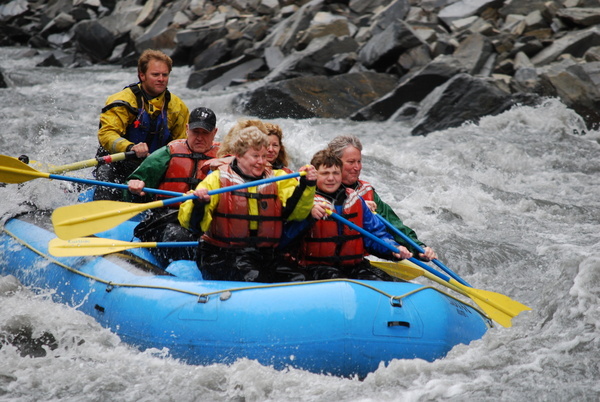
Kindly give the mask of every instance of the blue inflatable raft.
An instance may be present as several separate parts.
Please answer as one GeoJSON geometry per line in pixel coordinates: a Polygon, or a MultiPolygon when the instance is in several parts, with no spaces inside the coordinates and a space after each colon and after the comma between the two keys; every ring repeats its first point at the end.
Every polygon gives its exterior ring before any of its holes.
{"type": "MultiPolygon", "coordinates": [[[[8,219],[0,233],[0,275],[15,275],[27,287],[57,290],[53,293],[56,301],[73,306],[96,319],[100,324],[114,332],[124,341],[143,350],[149,348],[168,348],[171,356],[190,364],[231,363],[241,358],[254,359],[262,364],[279,369],[290,367],[326,374],[363,377],[391,360],[420,358],[430,361],[444,357],[455,345],[468,343],[482,337],[492,322],[479,310],[444,292],[417,283],[338,280],[297,283],[262,284],[203,280],[194,261],[177,261],[162,269],[147,248],[138,248],[102,256],[86,257],[54,257],[49,254],[48,243],[55,237],[48,213],[37,212],[8,219]]],[[[138,223],[129,221],[100,236],[133,242],[133,228],[138,223]]]]}

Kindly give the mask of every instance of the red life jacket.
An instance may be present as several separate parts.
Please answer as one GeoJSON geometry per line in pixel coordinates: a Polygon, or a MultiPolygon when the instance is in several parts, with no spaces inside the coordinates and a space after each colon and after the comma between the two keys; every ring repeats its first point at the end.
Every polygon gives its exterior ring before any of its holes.
{"type": "MultiPolygon", "coordinates": [[[[282,204],[279,199],[277,183],[273,182],[258,186],[258,193],[251,193],[244,189],[221,193],[218,205],[214,212],[209,230],[203,236],[204,240],[216,246],[240,248],[245,247],[275,247],[279,242],[283,231],[282,204]],[[249,215],[249,198],[255,199],[258,204],[258,215],[249,215]],[[257,230],[250,230],[250,221],[255,221],[259,224],[257,230]]],[[[223,165],[218,168],[220,172],[220,188],[245,183],[244,179],[232,170],[230,165],[223,165]]],[[[272,171],[267,169],[263,178],[274,177],[272,171]]]]}
{"type": "MultiPolygon", "coordinates": [[[[218,143],[213,144],[210,150],[204,153],[196,153],[192,152],[187,143],[186,139],[178,139],[170,142],[168,145],[171,157],[165,175],[158,189],[182,193],[185,193],[191,189],[195,189],[200,182],[206,177],[206,173],[200,168],[205,161],[215,158],[219,147],[218,143]]],[[[157,198],[167,198],[164,196],[157,196],[157,198]]],[[[171,207],[176,207],[179,205],[171,205],[171,207]]]]}
{"type": "Polygon", "coordinates": [[[358,184],[354,190],[358,193],[358,195],[366,201],[374,201],[374,189],[370,183],[366,181],[360,180],[358,180],[358,184]]]}
{"type": "MultiPolygon", "coordinates": [[[[358,232],[344,224],[333,219],[329,218],[324,220],[318,220],[312,227],[309,232],[303,240],[300,250],[300,265],[304,266],[317,265],[350,266],[360,263],[364,258],[366,252],[362,235],[358,232]]],[[[362,203],[357,193],[350,189],[346,189],[347,195],[340,215],[359,226],[363,227],[363,212],[362,203]]],[[[335,210],[331,201],[317,194],[314,203],[327,203],[330,210],[335,210]]]]}

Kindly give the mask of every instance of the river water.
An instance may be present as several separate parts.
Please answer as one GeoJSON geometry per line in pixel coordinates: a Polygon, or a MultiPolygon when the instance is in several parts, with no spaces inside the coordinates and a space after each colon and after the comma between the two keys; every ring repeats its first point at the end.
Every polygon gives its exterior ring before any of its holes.
{"type": "MultiPolygon", "coordinates": [[[[412,137],[403,123],[360,123],[343,120],[273,120],[284,128],[284,143],[292,155],[295,167],[310,160],[312,154],[338,134],[357,134],[365,144],[363,174],[422,240],[437,249],[440,259],[476,288],[502,293],[533,308],[514,319],[512,328],[494,327],[479,341],[455,347],[446,357],[435,362],[396,360],[362,380],[332,377],[295,370],[280,372],[243,359],[232,365],[190,366],[169,358],[167,350],[138,351],[121,342],[119,338],[79,311],[50,301],[51,294],[39,294],[21,287],[10,277],[0,277],[0,332],[19,325],[30,326],[35,336],[51,332],[59,346],[42,357],[21,357],[14,346],[0,348],[0,400],[29,401],[47,400],[134,401],[166,400],[263,401],[425,401],[429,400],[474,401],[598,401],[600,395],[600,131],[585,131],[580,118],[557,100],[549,100],[541,107],[517,107],[496,117],[421,137],[412,137]]],[[[0,48],[0,65],[14,86],[0,90],[0,154],[15,156],[25,154],[36,161],[60,165],[93,158],[97,144],[96,132],[99,112],[107,96],[135,80],[135,70],[106,65],[80,69],[36,68],[41,56],[21,57],[26,49],[0,48]]],[[[0,186],[0,215],[2,219],[31,207],[52,208],[75,203],[67,182],[34,179],[22,185],[0,186]]],[[[216,111],[220,138],[238,118],[244,117],[228,106],[237,91],[205,92],[185,88],[189,68],[175,68],[168,87],[191,107],[206,106],[216,111]]],[[[90,168],[67,174],[90,178],[90,168]]]]}

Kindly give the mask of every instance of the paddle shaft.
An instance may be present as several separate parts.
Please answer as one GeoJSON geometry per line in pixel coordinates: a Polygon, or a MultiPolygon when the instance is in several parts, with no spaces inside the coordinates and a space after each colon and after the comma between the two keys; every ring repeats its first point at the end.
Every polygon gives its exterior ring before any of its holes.
{"type": "MultiPolygon", "coordinates": [[[[471,298],[489,314],[492,313],[492,318],[504,326],[510,326],[510,318],[514,317],[521,311],[526,310],[530,310],[530,308],[512,300],[503,295],[466,286],[455,280],[433,269],[426,264],[414,258],[407,259],[425,270],[424,275],[433,280],[428,273],[451,285],[459,290],[465,295],[471,298]],[[494,300],[502,297],[502,301],[494,300]],[[504,305],[508,302],[510,306],[504,305]]],[[[344,218],[332,211],[328,210],[327,212],[336,219],[375,241],[394,252],[397,252],[396,248],[367,231],[344,218]]],[[[436,280],[437,283],[445,284],[436,280]]]]}
{"type": "MultiPolygon", "coordinates": [[[[423,254],[425,253],[424,249],[410,238],[410,237],[403,233],[397,228],[379,214],[375,214],[378,219],[385,225],[408,243],[420,253],[423,254]]],[[[457,281],[466,286],[472,287],[472,286],[451,270],[447,267],[440,261],[437,259],[433,259],[432,262],[457,281]]]]}
{"type": "MultiPolygon", "coordinates": [[[[347,225],[358,232],[383,246],[387,248],[394,253],[398,253],[398,249],[392,245],[384,241],[363,228],[344,218],[340,215],[330,210],[326,211],[334,218],[339,221],[347,225]]],[[[409,258],[408,260],[425,269],[429,272],[435,275],[448,282],[450,282],[450,277],[436,271],[430,267],[418,260],[414,258],[409,258]]]]}
{"type": "Polygon", "coordinates": [[[53,166],[48,169],[50,173],[61,173],[69,171],[77,170],[121,161],[128,159],[133,159],[137,158],[135,151],[130,151],[109,155],[108,155],[87,160],[64,165],[57,166],[53,166]]]}
{"type": "MultiPolygon", "coordinates": [[[[74,225],[83,225],[88,226],[89,224],[107,219],[113,220],[108,226],[112,227],[122,222],[121,217],[125,220],[142,212],[151,209],[183,202],[191,199],[198,198],[193,194],[189,194],[183,196],[175,197],[170,199],[150,202],[142,204],[108,201],[95,201],[86,204],[93,211],[93,202],[99,203],[108,202],[116,204],[116,208],[112,206],[108,209],[91,215],[87,212],[85,216],[72,216],[71,213],[64,213],[62,217],[55,221],[54,218],[58,211],[69,211],[65,208],[79,207],[83,204],[58,208],[53,214],[53,222],[55,230],[60,237],[63,238],[59,233],[58,226],[64,227],[74,225]],[[65,215],[69,215],[68,219],[64,219],[65,215]]],[[[304,172],[296,172],[285,175],[276,176],[217,189],[208,191],[208,195],[214,195],[274,182],[298,177],[307,174],[304,172]]],[[[85,234],[96,233],[100,230],[87,233],[85,234]]],[[[74,237],[81,236],[80,234],[74,237]]]]}
{"type": "MultiPolygon", "coordinates": [[[[217,189],[207,191],[210,196],[219,194],[257,186],[283,180],[294,178],[301,176],[305,172],[295,172],[289,174],[267,178],[249,182],[243,183],[236,185],[224,187],[217,189]]],[[[163,206],[167,206],[172,204],[176,204],[182,202],[192,199],[197,198],[194,194],[188,194],[190,195],[181,196],[167,200],[159,201],[163,206]]]]}
{"type": "Polygon", "coordinates": [[[198,241],[180,242],[130,242],[111,239],[91,237],[77,238],[69,240],[63,240],[58,238],[52,239],[49,243],[49,251],[52,255],[61,257],[68,256],[90,256],[103,255],[128,250],[134,248],[170,248],[193,247],[197,247],[198,241]]]}

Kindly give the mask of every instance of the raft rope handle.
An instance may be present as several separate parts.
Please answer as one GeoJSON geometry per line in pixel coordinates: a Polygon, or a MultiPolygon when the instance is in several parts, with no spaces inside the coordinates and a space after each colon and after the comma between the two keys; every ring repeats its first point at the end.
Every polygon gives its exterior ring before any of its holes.
{"type": "Polygon", "coordinates": [[[211,295],[221,294],[227,292],[237,292],[247,290],[251,290],[269,288],[295,286],[323,283],[340,282],[353,283],[370,289],[385,296],[390,299],[390,304],[395,307],[402,307],[401,300],[415,293],[428,289],[433,289],[465,305],[474,309],[486,318],[488,316],[477,307],[471,305],[441,290],[431,286],[423,286],[401,295],[397,296],[391,295],[377,288],[365,283],[350,279],[334,279],[314,281],[295,282],[261,285],[224,289],[212,292],[204,293],[193,292],[171,287],[130,284],[124,283],[114,283],[80,271],[64,264],[59,261],[24,242],[9,230],[3,227],[2,230],[23,246],[29,249],[53,263],[71,272],[107,285],[107,289],[112,290],[119,287],[126,288],[142,288],[162,290],[168,290],[180,293],[196,296],[198,299],[198,303],[207,303],[211,295]]]}

